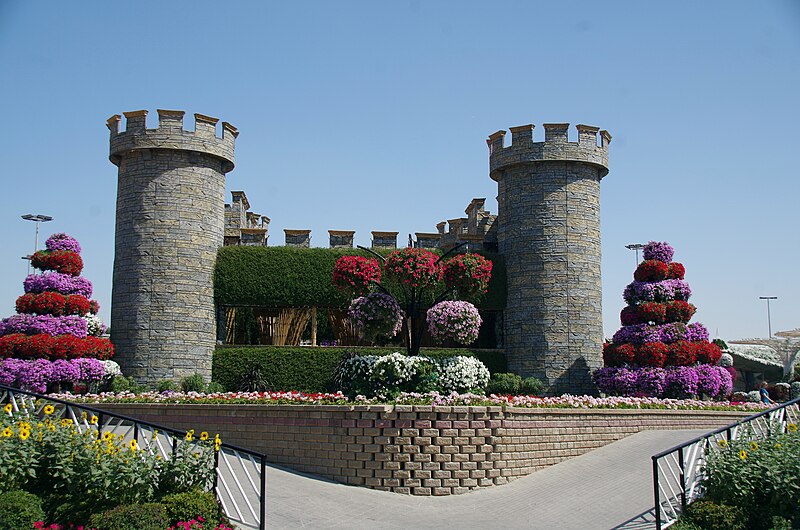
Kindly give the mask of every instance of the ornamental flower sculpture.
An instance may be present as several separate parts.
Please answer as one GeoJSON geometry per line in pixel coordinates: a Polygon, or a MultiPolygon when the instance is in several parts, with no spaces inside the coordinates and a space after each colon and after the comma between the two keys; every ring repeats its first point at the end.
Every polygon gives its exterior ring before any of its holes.
{"type": "Polygon", "coordinates": [[[96,314],[100,305],[91,299],[92,283],[79,275],[83,268],[80,245],[74,238],[62,233],[51,236],[46,242],[46,250],[37,251],[31,258],[32,265],[43,273],[29,276],[24,281],[25,293],[16,300],[17,314],[0,321],[0,382],[40,392],[44,392],[49,384],[98,382],[105,374],[103,360],[113,356],[113,346],[108,339],[100,337],[105,330],[105,326],[96,314]]]}
{"type": "Polygon", "coordinates": [[[689,323],[696,310],[688,301],[692,290],[684,280],[685,270],[684,265],[672,261],[674,249],[665,242],[651,242],[643,248],[643,260],[634,273],[634,281],[625,288],[623,296],[628,305],[620,312],[622,326],[604,346],[603,355],[605,367],[595,372],[594,379],[599,389],[606,394],[628,396],[672,397],[682,398],[702,394],[713,398],[723,397],[732,391],[731,373],[724,366],[716,366],[723,353],[716,344],[709,342],[708,330],[701,323],[689,323]]]}
{"type": "Polygon", "coordinates": [[[429,329],[435,339],[453,339],[463,344],[468,344],[476,340],[481,321],[477,310],[470,302],[449,300],[454,296],[476,299],[487,291],[492,269],[492,262],[481,255],[469,253],[462,254],[446,259],[458,246],[441,256],[427,250],[410,247],[393,251],[384,258],[371,250],[358,247],[375,255],[371,258],[359,256],[344,256],[337,261],[333,273],[334,284],[342,291],[360,296],[351,306],[350,315],[358,330],[371,328],[364,323],[369,320],[373,328],[386,329],[386,336],[395,336],[402,327],[402,320],[397,320],[397,313],[388,310],[388,298],[392,299],[401,311],[401,319],[405,319],[407,352],[411,355],[418,355],[424,327],[421,321],[427,307],[432,308],[427,313],[429,329]],[[372,305],[382,304],[383,312],[373,310],[374,318],[365,320],[365,313],[372,305]],[[376,322],[382,313],[386,321],[379,327],[376,322]],[[382,293],[381,297],[370,297],[369,291],[382,293]],[[389,287],[380,282],[384,278],[389,287]]]}

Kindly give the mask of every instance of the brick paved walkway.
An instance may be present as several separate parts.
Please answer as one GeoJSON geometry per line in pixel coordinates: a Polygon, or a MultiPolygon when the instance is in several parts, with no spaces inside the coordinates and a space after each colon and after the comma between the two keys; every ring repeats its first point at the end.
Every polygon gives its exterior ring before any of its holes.
{"type": "Polygon", "coordinates": [[[539,471],[508,484],[457,496],[435,497],[413,497],[343,485],[271,467],[267,475],[267,527],[273,529],[433,529],[480,529],[641,530],[654,528],[651,455],[704,433],[696,430],[679,431],[645,431],[613,443],[584,455],[539,471]]]}

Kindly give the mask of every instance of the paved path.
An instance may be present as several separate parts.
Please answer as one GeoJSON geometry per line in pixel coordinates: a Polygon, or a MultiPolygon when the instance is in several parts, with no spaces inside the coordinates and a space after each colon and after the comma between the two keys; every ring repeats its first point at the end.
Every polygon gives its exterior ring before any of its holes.
{"type": "Polygon", "coordinates": [[[507,484],[461,495],[441,497],[415,497],[343,485],[273,467],[267,471],[267,527],[273,529],[471,529],[475,529],[641,530],[654,528],[651,455],[707,432],[684,429],[680,431],[646,431],[630,436],[584,455],[536,472],[507,484]]]}

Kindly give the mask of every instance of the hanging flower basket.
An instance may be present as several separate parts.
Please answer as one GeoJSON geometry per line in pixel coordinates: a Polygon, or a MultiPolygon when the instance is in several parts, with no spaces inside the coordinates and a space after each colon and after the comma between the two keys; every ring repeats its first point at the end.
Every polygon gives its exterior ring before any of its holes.
{"type": "Polygon", "coordinates": [[[354,326],[361,337],[370,339],[380,336],[390,338],[395,336],[402,327],[403,312],[395,299],[389,295],[382,293],[372,293],[355,299],[351,303],[348,314],[354,326]]]}
{"type": "Polygon", "coordinates": [[[477,340],[482,319],[476,307],[469,302],[459,301],[443,301],[430,308],[427,313],[428,329],[434,339],[440,341],[451,339],[461,344],[470,344],[477,340]]]}

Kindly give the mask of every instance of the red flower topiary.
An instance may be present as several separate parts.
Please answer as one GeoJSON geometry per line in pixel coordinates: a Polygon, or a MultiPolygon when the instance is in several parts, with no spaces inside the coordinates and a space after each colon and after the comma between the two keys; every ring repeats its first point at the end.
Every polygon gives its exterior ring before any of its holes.
{"type": "Polygon", "coordinates": [[[697,361],[702,364],[709,364],[716,365],[720,360],[722,353],[720,347],[713,343],[707,342],[698,342],[694,344],[697,361]]]}
{"type": "Polygon", "coordinates": [[[81,256],[76,252],[68,250],[57,250],[53,251],[44,250],[35,252],[31,258],[31,265],[36,268],[42,270],[52,270],[61,273],[76,276],[80,274],[83,268],[83,262],[81,256]]]}
{"type": "Polygon", "coordinates": [[[492,272],[493,262],[480,255],[467,252],[456,256],[446,261],[440,265],[440,279],[444,280],[448,288],[454,288],[460,297],[467,298],[482,294],[487,291],[492,272]]]}
{"type": "Polygon", "coordinates": [[[84,315],[90,312],[91,302],[85,297],[81,295],[70,295],[66,297],[65,304],[65,313],[68,314],[84,315]]]}
{"type": "Polygon", "coordinates": [[[333,276],[334,285],[339,289],[347,292],[359,295],[366,293],[371,282],[379,282],[381,278],[381,273],[380,266],[377,259],[358,256],[343,256],[337,260],[334,267],[333,276]]]}
{"type": "Polygon", "coordinates": [[[26,334],[14,333],[15,334],[10,334],[0,337],[0,358],[8,358],[15,357],[22,345],[26,342],[27,338],[26,334]]]}
{"type": "Polygon", "coordinates": [[[669,263],[669,270],[667,276],[668,279],[684,279],[685,273],[685,267],[681,263],[675,262],[669,263]]]}
{"type": "Polygon", "coordinates": [[[626,364],[631,364],[634,360],[636,351],[634,346],[630,344],[621,344],[605,343],[603,349],[603,356],[606,366],[620,366],[626,364]]]}
{"type": "Polygon", "coordinates": [[[32,313],[42,315],[51,315],[55,316],[72,315],[84,315],[90,311],[91,305],[90,301],[85,297],[81,295],[64,295],[60,293],[51,291],[47,291],[40,293],[27,293],[19,297],[16,302],[16,308],[18,313],[32,313]]]}
{"type": "Polygon", "coordinates": [[[696,311],[696,307],[694,305],[682,300],[674,300],[666,303],[666,318],[667,322],[675,322],[688,323],[696,311]]]}
{"type": "Polygon", "coordinates": [[[666,309],[665,304],[654,302],[645,302],[637,306],[637,307],[640,318],[640,323],[644,323],[651,322],[655,324],[662,324],[666,322],[666,309]]]}
{"type": "Polygon", "coordinates": [[[670,344],[667,358],[666,365],[683,366],[693,366],[697,361],[697,357],[695,343],[684,341],[680,341],[670,344]]]}
{"type": "Polygon", "coordinates": [[[436,283],[438,276],[437,263],[438,259],[437,255],[427,250],[416,248],[404,248],[390,253],[386,258],[384,268],[387,275],[402,284],[416,288],[430,287],[436,283]]]}
{"type": "Polygon", "coordinates": [[[92,300],[88,303],[90,303],[89,308],[89,312],[95,315],[99,313],[100,307],[99,302],[96,300],[92,300]]]}
{"type": "Polygon", "coordinates": [[[640,366],[659,367],[663,367],[669,355],[669,346],[660,342],[655,342],[651,343],[645,343],[638,348],[635,360],[640,366]]]}
{"type": "Polygon", "coordinates": [[[666,279],[669,270],[669,266],[667,263],[657,260],[645,260],[640,263],[634,273],[634,280],[641,282],[645,282],[660,281],[666,279]]]}

